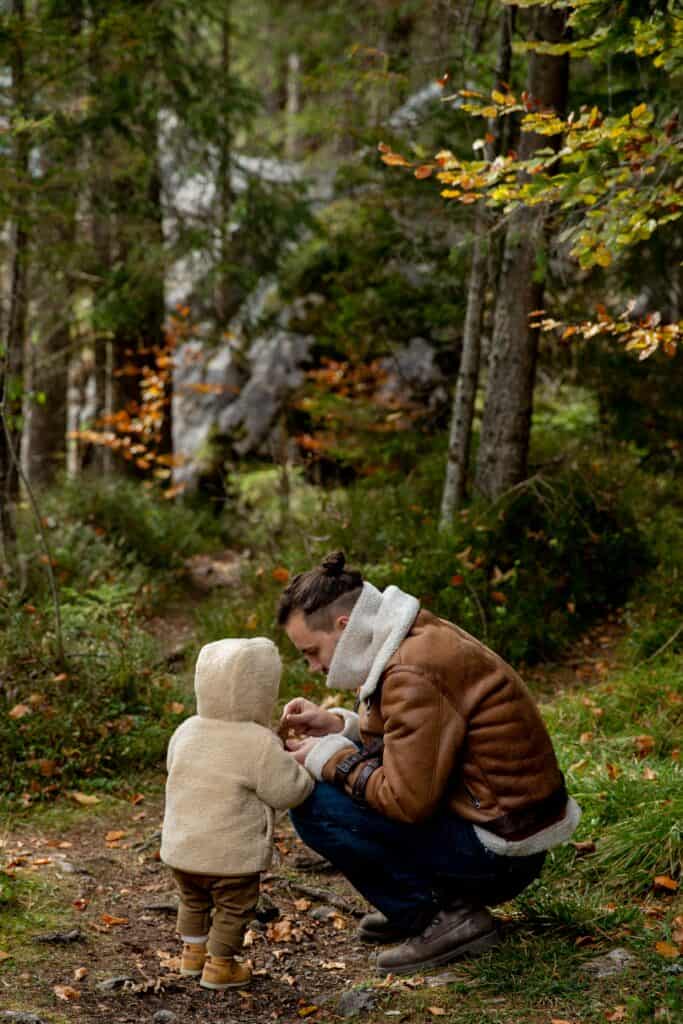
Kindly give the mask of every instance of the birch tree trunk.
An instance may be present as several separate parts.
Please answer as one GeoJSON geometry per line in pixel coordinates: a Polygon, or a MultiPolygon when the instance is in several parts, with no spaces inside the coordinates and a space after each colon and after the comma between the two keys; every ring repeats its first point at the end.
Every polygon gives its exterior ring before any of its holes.
{"type": "Polygon", "coordinates": [[[440,512],[439,528],[443,531],[450,526],[454,513],[462,504],[465,494],[472,428],[479,373],[482,322],[484,310],[487,269],[487,253],[484,237],[486,214],[480,207],[475,215],[475,235],[468,289],[467,307],[463,338],[461,359],[456,387],[451,421],[445,479],[440,512]]]}
{"type": "MultiPolygon", "coordinates": [[[[529,328],[529,314],[542,304],[546,233],[544,212],[539,209],[519,207],[511,216],[507,231],[498,288],[487,387],[475,481],[475,488],[489,500],[494,500],[526,477],[538,343],[538,332],[529,328]]],[[[530,52],[527,91],[540,109],[553,109],[562,115],[566,106],[569,61],[567,56],[554,56],[530,52]]],[[[535,14],[533,36],[535,40],[556,43],[562,40],[565,30],[566,12],[540,7],[535,14]]],[[[548,144],[548,138],[522,132],[519,150],[520,160],[528,159],[536,149],[548,144]]]]}

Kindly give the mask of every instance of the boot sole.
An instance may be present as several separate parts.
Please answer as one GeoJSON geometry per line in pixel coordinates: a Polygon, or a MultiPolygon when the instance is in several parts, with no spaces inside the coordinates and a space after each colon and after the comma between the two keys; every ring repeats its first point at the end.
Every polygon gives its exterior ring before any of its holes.
{"type": "Polygon", "coordinates": [[[413,974],[417,971],[445,965],[464,956],[485,951],[498,945],[501,940],[500,934],[495,930],[459,947],[455,950],[450,950],[430,959],[399,966],[389,967],[377,966],[378,973],[384,975],[393,974],[397,975],[406,974],[413,974]]]}
{"type": "Polygon", "coordinates": [[[225,983],[216,983],[200,980],[200,987],[211,990],[220,991],[236,988],[243,988],[250,983],[248,981],[225,983]]]}
{"type": "Polygon", "coordinates": [[[365,944],[384,944],[399,943],[413,936],[409,933],[405,933],[390,935],[375,933],[364,931],[359,931],[357,936],[359,940],[365,944]]]}

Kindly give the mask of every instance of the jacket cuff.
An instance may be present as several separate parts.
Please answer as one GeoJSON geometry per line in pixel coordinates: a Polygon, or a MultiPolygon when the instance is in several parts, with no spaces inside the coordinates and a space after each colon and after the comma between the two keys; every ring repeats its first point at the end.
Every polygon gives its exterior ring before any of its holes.
{"type": "Polygon", "coordinates": [[[335,707],[328,709],[333,713],[340,716],[344,719],[344,728],[340,734],[355,742],[360,742],[359,716],[354,712],[348,709],[339,707],[335,707]]]}
{"type": "Polygon", "coordinates": [[[310,751],[305,760],[304,766],[317,781],[323,781],[323,769],[331,757],[341,751],[356,752],[357,748],[350,740],[341,734],[336,733],[322,737],[310,751]]]}

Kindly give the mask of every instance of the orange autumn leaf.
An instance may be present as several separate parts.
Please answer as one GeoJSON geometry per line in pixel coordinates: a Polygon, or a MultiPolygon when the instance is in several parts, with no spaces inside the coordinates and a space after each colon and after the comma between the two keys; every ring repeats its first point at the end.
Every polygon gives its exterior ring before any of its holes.
{"type": "Polygon", "coordinates": [[[124,830],[113,830],[106,833],[105,838],[105,842],[114,842],[125,837],[128,833],[124,830]]]}
{"type": "Polygon", "coordinates": [[[277,566],[272,572],[272,578],[276,581],[281,583],[285,583],[289,580],[290,576],[289,570],[282,566],[277,566]]]}
{"type": "Polygon", "coordinates": [[[605,1018],[607,1021],[614,1022],[623,1021],[626,1017],[626,1007],[623,1005],[617,1005],[612,1012],[605,1012],[605,1018]]]}
{"type": "Polygon", "coordinates": [[[64,985],[57,985],[53,987],[53,991],[57,998],[64,1001],[74,1001],[80,999],[81,993],[77,990],[70,986],[64,985]]]}
{"type": "Polygon", "coordinates": [[[128,919],[123,917],[114,916],[107,913],[102,913],[100,919],[103,923],[109,927],[124,925],[128,924],[128,919]]]}
{"type": "Polygon", "coordinates": [[[675,891],[678,890],[679,886],[678,882],[666,875],[654,876],[653,883],[655,887],[664,888],[671,891],[675,891]]]}
{"type": "Polygon", "coordinates": [[[655,746],[655,742],[654,737],[647,735],[639,735],[634,738],[634,742],[637,755],[642,758],[645,757],[652,752],[655,746]]]}
{"type": "Polygon", "coordinates": [[[414,175],[418,179],[424,179],[430,177],[432,174],[434,169],[432,165],[422,165],[415,170],[414,175]]]}
{"type": "Polygon", "coordinates": [[[655,944],[655,948],[658,954],[667,958],[675,959],[680,955],[678,948],[670,943],[664,941],[660,941],[655,944]]]}

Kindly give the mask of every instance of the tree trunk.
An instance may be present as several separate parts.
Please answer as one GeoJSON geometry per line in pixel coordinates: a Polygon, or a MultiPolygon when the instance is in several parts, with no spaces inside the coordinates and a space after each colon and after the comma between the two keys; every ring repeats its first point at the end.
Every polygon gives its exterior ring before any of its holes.
{"type": "MultiPolygon", "coordinates": [[[[546,237],[544,212],[539,209],[519,207],[511,216],[507,231],[497,297],[487,388],[475,482],[476,489],[491,501],[526,477],[538,342],[538,332],[529,328],[529,314],[542,304],[546,237]]],[[[553,56],[531,52],[529,59],[527,91],[540,109],[553,109],[562,116],[566,106],[569,62],[567,56],[553,56]]],[[[539,7],[534,20],[533,39],[555,43],[564,37],[566,19],[565,12],[539,7]]],[[[520,160],[528,159],[536,149],[548,144],[548,138],[522,132],[519,150],[520,160]]]]}
{"type": "Polygon", "coordinates": [[[456,387],[451,421],[445,479],[440,512],[440,529],[447,529],[451,524],[454,512],[459,508],[464,500],[473,420],[479,373],[481,332],[485,300],[487,250],[484,238],[486,215],[482,207],[475,214],[475,238],[469,279],[466,318],[464,329],[461,359],[456,387]]]}
{"type": "MultiPolygon", "coordinates": [[[[29,239],[27,222],[28,212],[27,192],[29,184],[29,135],[25,130],[13,135],[13,157],[15,181],[18,185],[11,234],[11,263],[6,336],[0,354],[0,436],[0,523],[4,561],[8,567],[13,564],[16,539],[14,519],[14,508],[19,490],[17,462],[21,446],[22,399],[24,380],[24,357],[28,304],[27,284],[29,239]]],[[[26,16],[24,0],[12,0],[11,13],[13,20],[14,37],[11,49],[11,90],[14,120],[26,116],[26,75],[23,39],[26,16]]]]}
{"type": "Polygon", "coordinates": [[[229,320],[234,300],[234,291],[231,287],[230,259],[231,249],[230,221],[232,206],[231,167],[231,129],[228,102],[230,83],[230,3],[226,3],[221,22],[221,77],[223,85],[223,107],[219,148],[218,193],[219,191],[219,238],[220,242],[218,292],[216,305],[219,323],[226,327],[229,320]]]}
{"type": "Polygon", "coordinates": [[[26,404],[25,427],[25,456],[23,462],[26,474],[31,484],[39,488],[49,485],[54,479],[57,472],[65,463],[67,415],[68,366],[70,338],[69,323],[55,330],[50,338],[30,351],[27,368],[28,376],[29,400],[26,404]]]}
{"type": "MultiPolygon", "coordinates": [[[[449,529],[454,513],[462,504],[465,497],[471,438],[479,376],[482,326],[484,317],[487,264],[490,260],[489,246],[485,244],[484,237],[488,219],[484,207],[478,206],[475,217],[475,237],[468,289],[467,308],[460,365],[453,406],[444,486],[441,505],[439,526],[441,530],[449,529]]],[[[501,15],[500,40],[495,82],[495,89],[505,88],[510,76],[512,35],[516,12],[516,8],[505,8],[501,15]]],[[[488,121],[488,132],[493,141],[487,143],[487,159],[492,160],[500,150],[501,136],[498,117],[488,121]]],[[[495,268],[489,266],[488,270],[492,283],[495,279],[495,268]]]]}

